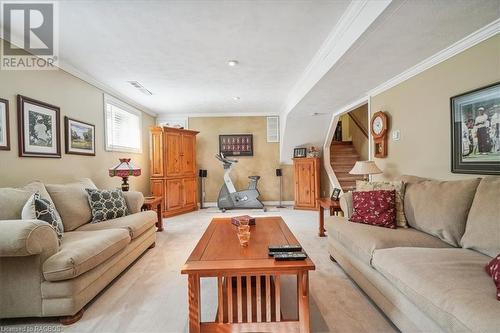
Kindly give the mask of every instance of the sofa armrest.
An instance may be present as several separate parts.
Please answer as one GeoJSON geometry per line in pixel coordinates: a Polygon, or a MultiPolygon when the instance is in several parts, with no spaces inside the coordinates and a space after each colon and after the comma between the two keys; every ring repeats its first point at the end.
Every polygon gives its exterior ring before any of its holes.
{"type": "Polygon", "coordinates": [[[123,192],[130,215],[131,214],[137,213],[141,211],[142,206],[144,202],[144,197],[142,193],[141,192],[133,191],[126,191],[128,192],[123,192]]]}
{"type": "Polygon", "coordinates": [[[46,258],[57,252],[59,248],[59,243],[57,235],[54,229],[47,222],[36,220],[5,220],[0,222],[0,257],[8,257],[25,256],[42,254],[46,258]]]}
{"type": "Polygon", "coordinates": [[[352,216],[353,212],[352,193],[353,192],[344,192],[344,193],[340,198],[340,205],[342,210],[344,214],[344,217],[349,218],[352,216]]]}

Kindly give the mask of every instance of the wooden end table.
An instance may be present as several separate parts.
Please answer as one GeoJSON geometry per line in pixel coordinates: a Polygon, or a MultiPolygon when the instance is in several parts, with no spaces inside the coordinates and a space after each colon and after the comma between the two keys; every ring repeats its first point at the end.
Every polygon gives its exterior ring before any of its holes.
{"type": "Polygon", "coordinates": [[[338,215],[343,212],[340,206],[340,201],[336,201],[329,198],[321,198],[317,200],[317,201],[320,207],[319,208],[319,236],[321,237],[325,237],[324,219],[324,208],[329,209],[330,213],[330,216],[337,215],[338,215]]]}
{"type": "Polygon", "coordinates": [[[271,332],[310,333],[309,284],[309,272],[316,268],[310,258],[299,261],[276,261],[268,256],[268,246],[274,244],[299,244],[281,217],[258,217],[255,224],[250,227],[251,234],[248,247],[241,247],[238,240],[236,228],[231,222],[231,218],[214,218],[183,267],[180,273],[188,275],[189,333],[228,332],[271,332]],[[201,322],[200,295],[200,278],[216,277],[218,297],[216,319],[210,322],[201,322]],[[281,289],[281,278],[285,275],[296,276],[297,288],[298,318],[284,318],[281,309],[281,295],[286,291],[281,289]]]}
{"type": "Polygon", "coordinates": [[[163,231],[162,210],[162,202],[163,198],[161,197],[151,196],[153,197],[145,197],[144,203],[141,209],[141,211],[151,210],[155,210],[157,212],[157,216],[158,220],[156,224],[157,229],[157,233],[163,231]]]}

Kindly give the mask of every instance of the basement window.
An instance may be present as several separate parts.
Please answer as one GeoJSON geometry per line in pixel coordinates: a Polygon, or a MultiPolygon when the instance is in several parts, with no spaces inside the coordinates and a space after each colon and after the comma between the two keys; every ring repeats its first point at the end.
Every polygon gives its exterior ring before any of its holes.
{"type": "Polygon", "coordinates": [[[109,95],[104,95],[105,130],[105,147],[107,151],[112,151],[136,153],[142,153],[142,113],[138,110],[109,95]]]}

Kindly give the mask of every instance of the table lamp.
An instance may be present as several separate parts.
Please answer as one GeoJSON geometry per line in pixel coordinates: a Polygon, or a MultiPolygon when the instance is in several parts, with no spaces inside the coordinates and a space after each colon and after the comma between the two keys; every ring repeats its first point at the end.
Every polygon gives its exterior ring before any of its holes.
{"type": "Polygon", "coordinates": [[[113,167],[109,169],[109,177],[121,177],[123,181],[121,187],[122,191],[129,191],[128,176],[141,176],[141,169],[133,165],[130,158],[119,158],[120,163],[113,167]]]}
{"type": "Polygon", "coordinates": [[[349,174],[358,175],[363,175],[363,179],[368,182],[368,175],[377,174],[381,174],[382,172],[377,166],[374,161],[357,161],[354,166],[349,172],[349,174]]]}

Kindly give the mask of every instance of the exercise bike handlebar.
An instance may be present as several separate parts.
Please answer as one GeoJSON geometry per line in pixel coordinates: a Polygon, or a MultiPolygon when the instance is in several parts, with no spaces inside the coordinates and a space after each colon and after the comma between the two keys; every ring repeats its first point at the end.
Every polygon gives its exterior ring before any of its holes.
{"type": "Polygon", "coordinates": [[[227,159],[228,158],[224,157],[223,153],[218,153],[220,154],[216,154],[215,157],[220,161],[224,163],[228,163],[233,164],[231,163],[236,163],[239,161],[235,160],[227,159]]]}

